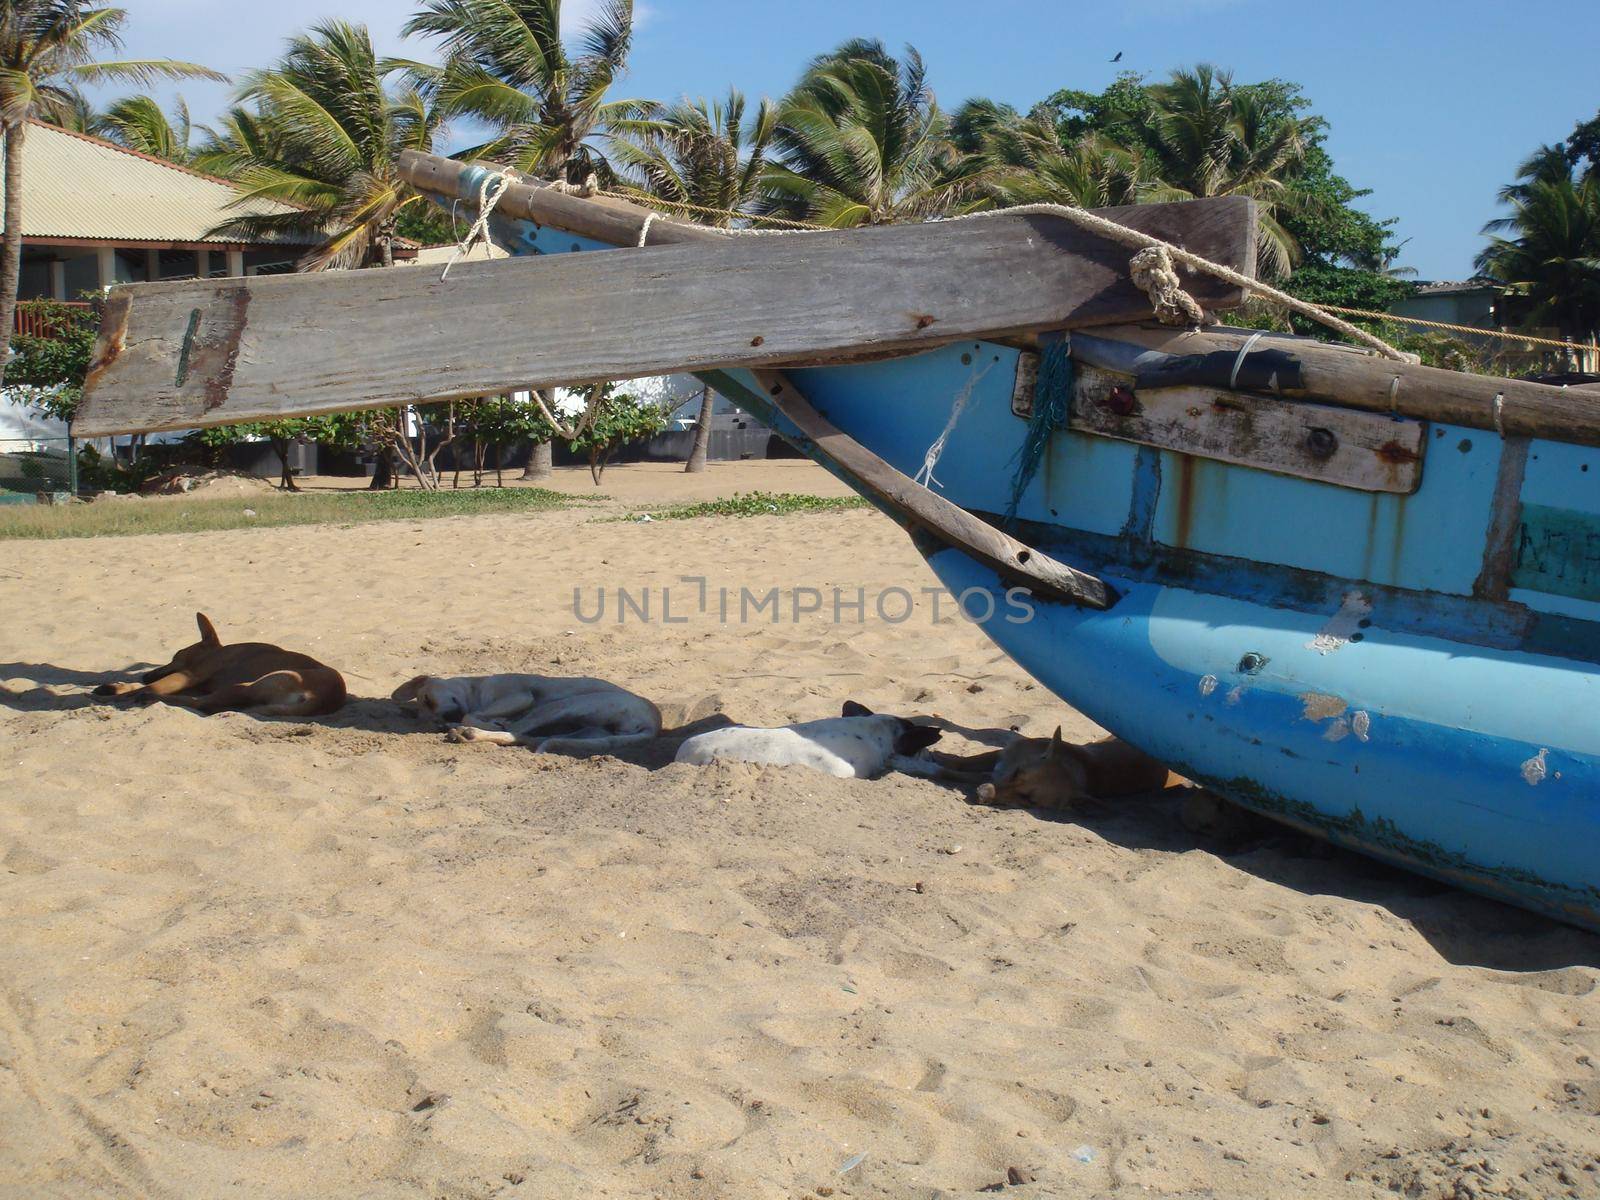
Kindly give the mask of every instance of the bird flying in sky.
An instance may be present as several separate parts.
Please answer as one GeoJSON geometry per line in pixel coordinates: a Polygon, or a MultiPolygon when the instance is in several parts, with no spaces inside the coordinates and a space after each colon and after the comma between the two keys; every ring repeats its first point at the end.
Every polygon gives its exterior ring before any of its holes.
{"type": "Polygon", "coordinates": [[[1123,52],[1119,51],[1110,61],[1112,63],[1120,62],[1123,56],[1123,52]]]}

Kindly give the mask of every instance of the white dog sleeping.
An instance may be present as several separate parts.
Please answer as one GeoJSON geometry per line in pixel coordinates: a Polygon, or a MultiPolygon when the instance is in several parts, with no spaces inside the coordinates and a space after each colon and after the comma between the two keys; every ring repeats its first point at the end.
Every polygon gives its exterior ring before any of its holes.
{"type": "Polygon", "coordinates": [[[843,716],[774,728],[734,726],[699,734],[684,741],[676,756],[676,762],[704,765],[717,761],[733,761],[766,765],[802,765],[841,778],[873,778],[891,767],[916,769],[912,757],[941,738],[941,730],[887,715],[879,715],[852,701],[844,703],[843,716]]]}
{"type": "Polygon", "coordinates": [[[525,746],[542,753],[601,754],[652,740],[661,733],[661,714],[654,704],[610,682],[592,678],[549,677],[527,674],[503,674],[480,677],[437,678],[419,675],[391,694],[396,701],[413,702],[448,725],[450,741],[525,746]]]}

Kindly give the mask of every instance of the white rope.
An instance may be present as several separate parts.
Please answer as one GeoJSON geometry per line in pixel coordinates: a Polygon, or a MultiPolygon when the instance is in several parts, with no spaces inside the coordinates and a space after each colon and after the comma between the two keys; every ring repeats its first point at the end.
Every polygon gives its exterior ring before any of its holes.
{"type": "Polygon", "coordinates": [[[1235,360],[1230,376],[1229,390],[1235,390],[1239,374],[1245,359],[1252,349],[1264,336],[1264,331],[1257,331],[1250,336],[1242,346],[1235,360]]]}
{"type": "Polygon", "coordinates": [[[659,214],[652,212],[647,215],[641,228],[637,245],[638,247],[642,248],[646,246],[649,232],[652,225],[658,218],[659,214]]]}
{"type": "Polygon", "coordinates": [[[1325,325],[1396,361],[1409,361],[1406,356],[1375,336],[1317,306],[1156,237],[1127,227],[1080,208],[1054,204],[1031,204],[962,215],[948,220],[967,220],[1006,215],[1051,215],[1060,217],[1107,238],[1137,249],[1162,246],[1175,261],[1239,287],[1325,325]]]}
{"type": "Polygon", "coordinates": [[[955,398],[947,423],[938,437],[927,450],[922,467],[914,481],[925,487],[942,486],[934,477],[933,473],[946,447],[947,443],[972,396],[975,387],[992,368],[992,362],[983,368],[972,373],[967,382],[955,398]]]}
{"type": "Polygon", "coordinates": [[[514,181],[508,174],[495,172],[486,175],[480,186],[477,218],[465,238],[459,245],[441,274],[441,282],[446,279],[452,267],[467,255],[480,239],[488,240],[489,223],[495,209],[514,181]]]}

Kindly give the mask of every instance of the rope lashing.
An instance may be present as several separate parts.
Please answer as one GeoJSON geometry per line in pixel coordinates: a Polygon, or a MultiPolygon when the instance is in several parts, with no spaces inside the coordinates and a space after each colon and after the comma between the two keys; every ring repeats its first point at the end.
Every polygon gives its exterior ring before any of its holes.
{"type": "Polygon", "coordinates": [[[965,220],[996,216],[1033,214],[1057,216],[1123,245],[1136,249],[1159,246],[1165,249],[1173,262],[1212,276],[1324,325],[1392,360],[1409,361],[1405,355],[1377,337],[1315,305],[1164,240],[1119,224],[1081,208],[1055,204],[1031,204],[964,215],[951,220],[965,220]]]}
{"type": "Polygon", "coordinates": [[[1017,468],[1013,477],[1011,493],[1002,524],[1008,527],[1014,525],[1024,495],[1039,471],[1054,433],[1068,424],[1074,373],[1070,350],[1070,339],[1061,333],[1041,337],[1039,366],[1028,430],[1016,456],[1017,468]]]}
{"type": "Polygon", "coordinates": [[[1208,323],[1207,314],[1195,299],[1184,291],[1170,253],[1165,246],[1149,246],[1135,253],[1129,262],[1131,281],[1148,295],[1157,318],[1165,325],[1194,328],[1208,323]]]}
{"type": "Polygon", "coordinates": [[[488,241],[489,224],[495,209],[514,181],[505,173],[496,172],[486,174],[480,185],[479,194],[478,215],[474,223],[446,265],[441,275],[441,283],[447,278],[452,267],[469,253],[478,240],[488,241]]]}
{"type": "Polygon", "coordinates": [[[974,370],[954,400],[950,414],[942,431],[926,452],[922,468],[915,477],[915,482],[930,488],[939,484],[933,474],[945,450],[947,443],[971,398],[976,386],[994,365],[992,361],[980,370],[974,370]]]}
{"type": "Polygon", "coordinates": [[[580,198],[590,198],[602,194],[597,175],[591,172],[582,183],[573,184],[561,179],[552,181],[545,186],[559,193],[580,198]]]}

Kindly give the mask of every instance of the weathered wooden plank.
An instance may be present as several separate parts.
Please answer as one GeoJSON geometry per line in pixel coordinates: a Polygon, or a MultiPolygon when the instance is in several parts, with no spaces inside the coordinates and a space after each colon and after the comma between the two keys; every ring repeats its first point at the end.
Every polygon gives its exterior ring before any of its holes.
{"type": "Polygon", "coordinates": [[[1270,337],[1257,341],[1240,357],[1255,331],[1223,330],[1184,332],[1141,326],[1123,326],[1074,337],[1073,354],[1081,362],[1135,376],[1138,387],[1203,386],[1227,388],[1231,379],[1239,389],[1265,395],[1314,400],[1342,407],[1438,421],[1496,432],[1508,437],[1525,435],[1600,447],[1600,396],[1592,391],[1452,371],[1393,361],[1312,340],[1270,337]]]}
{"type": "Polygon", "coordinates": [[[1134,389],[1128,377],[1086,366],[1077,372],[1070,422],[1073,429],[1191,455],[1370,492],[1411,494],[1420,486],[1427,443],[1425,423],[1311,403],[1292,404],[1219,389],[1188,387],[1134,389]]]}
{"type": "MultiPolygon", "coordinates": [[[[437,271],[411,268],[130,286],[116,292],[99,341],[75,430],[82,436],[174,429],[500,393],[519,388],[582,384],[685,370],[836,361],[887,350],[915,350],[969,337],[1125,321],[1149,313],[1149,302],[1126,277],[1129,252],[1055,217],[999,215],[991,218],[772,237],[735,237],[678,245],[461,264],[442,280],[437,271]]],[[[1111,216],[1244,270],[1254,267],[1255,211],[1248,200],[1224,199],[1107,211],[1111,216]]],[[[1237,290],[1198,278],[1193,293],[1212,307],[1236,302],[1237,290]]]]}

